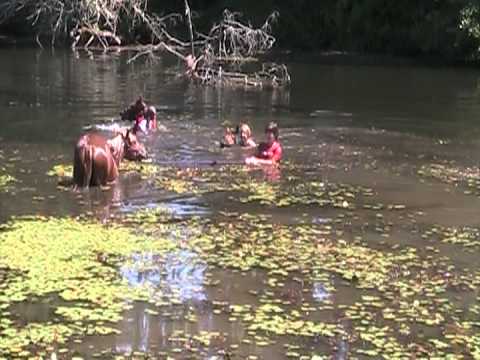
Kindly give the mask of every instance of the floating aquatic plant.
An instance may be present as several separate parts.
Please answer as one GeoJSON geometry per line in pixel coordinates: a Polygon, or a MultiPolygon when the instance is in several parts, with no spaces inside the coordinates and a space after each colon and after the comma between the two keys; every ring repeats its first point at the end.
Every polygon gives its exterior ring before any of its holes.
{"type": "Polygon", "coordinates": [[[105,323],[114,323],[120,320],[122,311],[128,307],[128,301],[148,298],[148,289],[132,289],[119,275],[115,269],[132,254],[140,252],[163,254],[173,249],[174,245],[170,241],[135,235],[129,230],[118,226],[105,227],[99,224],[67,218],[62,219],[34,217],[15,219],[5,226],[0,234],[0,268],[8,269],[10,273],[7,281],[0,290],[0,302],[4,307],[26,300],[31,297],[46,297],[57,293],[69,306],[58,306],[55,311],[63,319],[61,323],[53,324],[29,324],[25,327],[20,327],[10,324],[0,331],[0,354],[11,354],[17,351],[27,351],[31,345],[41,348],[53,342],[50,335],[53,330],[57,336],[55,342],[65,341],[73,335],[111,334],[118,331],[111,326],[104,326],[105,323]],[[30,336],[35,329],[40,335],[30,336]]]}
{"type": "Polygon", "coordinates": [[[5,191],[7,191],[9,187],[10,186],[17,181],[14,177],[6,173],[5,169],[0,168],[0,192],[5,191]]]}
{"type": "MultiPolygon", "coordinates": [[[[436,260],[423,256],[414,248],[398,247],[389,251],[382,249],[374,249],[361,242],[353,243],[334,239],[335,225],[308,224],[292,226],[274,224],[263,219],[248,215],[237,215],[233,218],[226,214],[225,220],[212,223],[195,224],[201,228],[196,235],[191,236],[188,245],[212,265],[244,271],[256,269],[265,269],[268,275],[268,288],[259,299],[262,305],[253,309],[246,304],[231,304],[225,308],[221,307],[213,311],[229,313],[233,321],[243,321],[248,327],[249,332],[258,337],[256,344],[261,346],[273,343],[272,334],[301,337],[318,336],[326,338],[347,337],[358,355],[377,357],[381,355],[391,358],[409,357],[413,354],[421,354],[421,348],[411,348],[404,345],[402,337],[411,335],[411,327],[425,326],[434,328],[448,326],[451,312],[456,308],[448,298],[448,291],[462,284],[476,288],[480,281],[479,276],[456,270],[457,276],[448,275],[455,269],[448,259],[436,260]],[[329,301],[320,306],[305,304],[290,313],[281,305],[291,306],[294,298],[282,298],[280,283],[301,272],[303,281],[313,282],[317,279],[326,279],[325,274],[332,274],[339,277],[364,294],[359,301],[353,305],[342,307],[343,316],[353,323],[354,334],[346,332],[341,324],[335,323],[315,322],[309,319],[309,313],[330,309],[329,301]],[[360,340],[368,347],[360,346],[360,340]],[[377,295],[368,295],[372,291],[377,295]]],[[[441,357],[454,353],[456,348],[455,343],[446,337],[424,344],[430,353],[441,357]],[[439,347],[440,342],[447,344],[439,347]]],[[[476,344],[472,332],[463,343],[476,344]]],[[[468,351],[470,355],[479,350],[472,345],[468,351]]],[[[336,291],[335,287],[327,286],[330,292],[336,291]]]]}
{"type": "Polygon", "coordinates": [[[59,165],[54,165],[47,173],[48,176],[62,178],[72,178],[73,176],[73,165],[57,164],[59,165]]]}
{"type": "Polygon", "coordinates": [[[424,165],[418,170],[418,174],[424,178],[431,178],[444,183],[463,189],[466,194],[480,194],[480,169],[476,167],[463,167],[457,166],[453,163],[447,163],[443,164],[434,164],[424,165]]]}
{"type": "MultiPolygon", "coordinates": [[[[150,162],[146,161],[141,162],[129,161],[126,160],[121,162],[119,170],[122,172],[135,172],[140,174],[144,177],[150,177],[156,175],[162,168],[150,162]]],[[[52,167],[47,173],[48,176],[60,178],[73,178],[73,164],[57,164],[52,167]]]]}
{"type": "Polygon", "coordinates": [[[443,227],[438,225],[432,227],[428,230],[423,233],[422,237],[428,239],[434,238],[438,240],[443,243],[455,245],[459,245],[467,249],[477,249],[480,245],[480,229],[473,227],[466,226],[464,227],[443,227]]]}
{"type": "MultiPolygon", "coordinates": [[[[9,224],[0,235],[0,265],[11,270],[0,286],[0,311],[7,322],[0,322],[0,329],[9,330],[12,336],[23,331],[8,313],[11,304],[37,296],[56,294],[69,303],[56,306],[55,313],[66,327],[65,338],[90,334],[116,334],[115,325],[133,298],[148,303],[145,314],[150,317],[195,323],[199,317],[195,310],[185,305],[178,289],[163,293],[163,288],[139,287],[135,289],[119,276],[118,267],[132,269],[138,274],[162,274],[160,265],[168,261],[164,254],[174,245],[195,255],[195,264],[202,264],[202,269],[219,269],[247,276],[255,271],[264,277],[260,286],[254,285],[245,290],[247,298],[216,301],[208,296],[200,300],[210,308],[212,316],[221,316],[230,323],[243,325],[245,335],[240,344],[232,344],[228,350],[244,345],[265,348],[279,341],[290,341],[284,352],[290,358],[319,358],[317,349],[300,346],[310,342],[321,342],[335,348],[340,341],[347,344],[347,356],[357,357],[386,358],[478,358],[480,311],[477,292],[480,285],[480,273],[466,266],[457,267],[447,254],[439,255],[435,239],[455,249],[476,249],[478,232],[474,227],[451,228],[436,226],[423,232],[423,237],[432,241],[425,246],[417,226],[410,229],[419,242],[418,246],[401,245],[393,240],[372,244],[366,239],[370,230],[377,235],[394,237],[401,216],[407,218],[400,225],[414,224],[421,212],[410,212],[404,204],[383,204],[378,201],[376,189],[351,184],[337,183],[306,175],[292,164],[282,168],[283,174],[274,181],[265,181],[262,171],[248,171],[242,166],[185,169],[128,163],[128,171],[136,171],[151,179],[156,186],[172,193],[202,195],[222,191],[236,207],[236,211],[219,212],[208,218],[183,218],[161,208],[134,212],[115,217],[122,225],[106,228],[94,223],[57,219],[34,219],[35,227],[29,227],[26,220],[9,224]],[[316,222],[306,216],[290,225],[276,223],[275,217],[237,212],[239,203],[261,204],[263,208],[335,208],[334,215],[326,221],[316,222]],[[455,295],[460,292],[471,297],[467,305],[455,295]],[[362,223],[360,212],[373,219],[370,224],[362,223]],[[13,238],[19,239],[19,255],[15,255],[13,238]],[[41,242],[34,239],[38,235],[54,240],[41,242]],[[166,247],[152,246],[158,241],[166,247]],[[38,285],[37,276],[46,286],[38,285]]],[[[215,347],[226,335],[212,330],[208,332],[187,331],[172,334],[169,338],[173,345],[167,356],[200,357],[202,349],[215,347]]],[[[206,275],[197,288],[224,286],[217,278],[206,275]]],[[[440,181],[445,172],[444,168],[430,168],[440,181]]],[[[455,184],[459,181],[449,172],[445,179],[455,184]]],[[[10,356],[13,342],[3,352],[10,356]]],[[[19,351],[27,351],[22,344],[19,351]]]]}

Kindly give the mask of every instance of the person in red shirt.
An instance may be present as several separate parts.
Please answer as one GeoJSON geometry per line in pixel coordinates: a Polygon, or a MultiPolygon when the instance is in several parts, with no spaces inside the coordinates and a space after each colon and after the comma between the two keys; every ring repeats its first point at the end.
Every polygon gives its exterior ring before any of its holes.
{"type": "Polygon", "coordinates": [[[260,143],[257,149],[256,156],[248,157],[245,161],[247,165],[273,165],[278,163],[281,161],[283,153],[282,147],[279,141],[279,132],[277,124],[274,122],[270,122],[267,126],[265,130],[266,138],[266,142],[260,143]]]}

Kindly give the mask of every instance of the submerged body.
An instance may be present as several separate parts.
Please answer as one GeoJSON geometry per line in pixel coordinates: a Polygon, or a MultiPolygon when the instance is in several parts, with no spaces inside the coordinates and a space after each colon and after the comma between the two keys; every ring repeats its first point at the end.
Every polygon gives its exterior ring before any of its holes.
{"type": "Polygon", "coordinates": [[[139,115],[143,113],[146,107],[146,105],[142,97],[139,97],[136,101],[127,108],[120,113],[121,119],[124,120],[133,121],[131,122],[136,121],[139,115]]]}
{"type": "Polygon", "coordinates": [[[272,122],[265,128],[266,141],[259,144],[257,148],[255,156],[248,157],[245,161],[247,165],[273,165],[277,164],[281,161],[283,154],[283,150],[281,145],[279,141],[279,135],[278,126],[272,122]]]}
{"type": "Polygon", "coordinates": [[[230,147],[236,144],[236,135],[232,128],[226,128],[224,134],[223,139],[220,143],[220,145],[222,148],[226,147],[230,147]]]}
{"type": "Polygon", "coordinates": [[[124,157],[130,160],[140,160],[146,158],[146,152],[145,148],[136,138],[136,136],[127,131],[120,133],[112,139],[108,140],[100,134],[90,133],[81,136],[76,144],[74,154],[74,166],[73,175],[74,185],[78,187],[101,186],[107,185],[115,181],[118,177],[120,163],[124,157]]]}
{"type": "Polygon", "coordinates": [[[281,144],[277,141],[275,139],[275,141],[269,144],[269,143],[262,142],[258,147],[256,156],[258,159],[265,160],[269,160],[275,163],[281,162],[283,151],[281,144]]]}
{"type": "Polygon", "coordinates": [[[243,147],[249,148],[256,147],[256,144],[253,138],[253,135],[251,129],[248,124],[244,123],[243,123],[239,126],[238,131],[239,135],[238,144],[243,147]]]}
{"type": "Polygon", "coordinates": [[[244,148],[252,148],[257,146],[253,138],[252,132],[248,124],[242,123],[236,128],[235,132],[232,128],[227,127],[225,130],[223,140],[221,143],[221,147],[230,147],[234,145],[238,145],[244,148]]]}

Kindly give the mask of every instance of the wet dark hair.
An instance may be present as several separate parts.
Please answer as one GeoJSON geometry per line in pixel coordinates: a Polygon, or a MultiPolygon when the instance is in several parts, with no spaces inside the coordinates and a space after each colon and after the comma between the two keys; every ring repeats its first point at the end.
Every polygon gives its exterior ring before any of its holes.
{"type": "Polygon", "coordinates": [[[267,125],[265,129],[265,133],[272,132],[275,138],[275,140],[278,140],[279,136],[279,134],[278,125],[274,122],[272,121],[267,125]]]}
{"type": "Polygon", "coordinates": [[[141,107],[142,112],[146,107],[146,106],[143,96],[139,96],[135,103],[136,108],[137,107],[141,107]]]}

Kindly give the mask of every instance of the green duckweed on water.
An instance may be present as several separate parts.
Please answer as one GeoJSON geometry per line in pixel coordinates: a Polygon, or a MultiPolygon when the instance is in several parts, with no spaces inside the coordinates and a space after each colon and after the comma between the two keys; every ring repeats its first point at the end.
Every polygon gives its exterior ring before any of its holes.
{"type": "Polygon", "coordinates": [[[448,259],[435,259],[420,253],[414,248],[404,248],[376,250],[361,242],[350,243],[334,238],[334,231],[329,225],[279,226],[244,215],[221,223],[207,224],[198,236],[190,239],[190,245],[208,261],[218,266],[246,271],[257,268],[267,270],[269,289],[264,291],[260,298],[262,305],[253,313],[243,304],[233,304],[233,310],[256,336],[264,336],[262,341],[273,342],[272,335],[293,335],[299,337],[319,336],[326,338],[343,337],[349,339],[358,354],[391,358],[409,358],[423,353],[441,357],[460,353],[466,356],[478,356],[480,350],[476,331],[480,325],[478,314],[473,314],[472,320],[466,321],[471,315],[462,313],[461,304],[451,300],[449,294],[456,287],[466,287],[474,291],[480,284],[480,275],[456,269],[448,259]],[[303,280],[311,284],[320,281],[327,284],[325,288],[333,296],[338,289],[328,285],[328,280],[333,274],[344,280],[346,286],[355,288],[365,295],[353,304],[335,304],[342,317],[354,330],[347,333],[340,322],[316,322],[311,320],[311,315],[333,309],[326,301],[323,305],[304,303],[291,311],[292,299],[282,299],[282,283],[300,274],[303,280]],[[419,338],[411,335],[423,326],[442,331],[435,337],[419,338]]]}
{"type": "Polygon", "coordinates": [[[14,321],[4,318],[0,326],[0,355],[10,355],[22,352],[26,354],[32,346],[39,349],[49,346],[55,337],[55,343],[64,343],[74,335],[79,336],[115,333],[114,323],[120,320],[123,312],[132,300],[149,298],[149,288],[130,288],[114,269],[132,254],[147,252],[162,255],[173,249],[174,245],[169,241],[133,235],[130,230],[116,226],[107,227],[91,222],[67,218],[18,218],[3,226],[0,233],[0,269],[8,269],[7,280],[1,283],[0,304],[2,311],[8,310],[12,305],[34,297],[38,298],[58,295],[68,305],[56,307],[55,312],[59,317],[58,323],[31,323],[24,326],[17,326],[14,321]]]}
{"type": "Polygon", "coordinates": [[[16,182],[16,179],[12,176],[7,173],[5,169],[0,167],[0,192],[3,192],[8,191],[9,187],[14,183],[16,182]]]}
{"type": "MultiPolygon", "coordinates": [[[[480,284],[480,274],[456,268],[448,258],[436,258],[408,246],[389,249],[375,249],[360,239],[352,242],[343,240],[336,229],[336,223],[320,224],[283,225],[272,223],[269,217],[225,213],[213,222],[206,219],[189,219],[180,223],[189,229],[188,240],[182,246],[189,249],[213,267],[247,273],[253,270],[265,271],[264,289],[251,289],[251,294],[258,304],[231,302],[214,302],[213,314],[227,314],[229,321],[242,323],[248,333],[242,343],[253,343],[260,347],[275,344],[280,336],[291,336],[301,343],[307,339],[322,339],[329,344],[344,340],[349,343],[353,355],[392,358],[410,358],[414,356],[453,356],[478,357],[479,345],[476,331],[480,325],[478,306],[464,313],[461,302],[451,299],[451,293],[459,288],[473,292],[480,284]],[[304,285],[321,284],[326,297],[320,302],[303,299],[301,293],[290,293],[283,288],[286,282],[297,281],[304,285]],[[357,299],[335,298],[342,287],[354,288],[361,296],[357,299]],[[333,311],[337,314],[331,321],[318,320],[333,311]],[[418,336],[419,329],[429,329],[435,334],[418,336]]],[[[166,214],[150,212],[145,227],[156,227],[154,219],[157,215],[161,224],[166,214]]],[[[292,357],[310,356],[300,349],[290,351],[292,357]]],[[[195,317],[185,314],[185,321],[195,321],[195,317]]],[[[152,268],[155,263],[141,265],[146,269],[152,268]]],[[[138,219],[148,215],[142,212],[138,219]]]]}
{"type": "MultiPolygon", "coordinates": [[[[378,210],[385,208],[389,210],[402,210],[406,207],[401,204],[370,204],[369,200],[374,194],[373,189],[361,186],[318,181],[314,179],[304,179],[298,172],[303,169],[292,163],[287,164],[287,168],[292,174],[279,182],[266,182],[263,178],[252,177],[252,172],[243,166],[228,166],[196,168],[180,168],[169,166],[161,166],[146,162],[134,162],[126,161],[121,164],[121,172],[137,172],[145,179],[153,179],[156,186],[166,191],[178,194],[200,195],[210,193],[227,192],[231,194],[228,199],[242,203],[257,203],[268,206],[285,207],[297,205],[330,207],[354,210],[357,206],[365,209],[378,210]]],[[[73,167],[69,165],[56,165],[47,174],[51,176],[56,176],[60,178],[72,176],[73,167]]]]}
{"type": "MultiPolygon", "coordinates": [[[[120,167],[120,172],[135,172],[140,174],[144,177],[150,177],[158,173],[162,168],[150,162],[146,161],[141,162],[127,161],[122,161],[120,167]]],[[[57,164],[52,167],[46,174],[52,177],[56,177],[60,179],[73,178],[73,164],[57,164]]]]}
{"type": "Polygon", "coordinates": [[[437,225],[427,230],[423,233],[422,237],[426,239],[435,239],[443,243],[462,246],[465,249],[474,252],[476,252],[480,246],[480,229],[473,227],[445,227],[437,225]]]}
{"type": "Polygon", "coordinates": [[[429,178],[434,179],[443,183],[457,187],[463,190],[466,195],[471,194],[480,195],[480,171],[478,167],[463,167],[457,166],[453,161],[452,163],[423,165],[417,172],[422,178],[429,178]]]}
{"type": "MultiPolygon", "coordinates": [[[[162,286],[152,289],[147,284],[134,289],[123,281],[117,270],[123,266],[140,273],[158,272],[167,253],[175,249],[186,250],[195,255],[195,262],[208,265],[209,270],[231,271],[244,277],[256,271],[264,275],[262,285],[245,289],[249,299],[206,299],[213,315],[242,326],[246,333],[238,343],[228,343],[226,334],[215,331],[176,331],[169,338],[170,349],[163,355],[175,358],[202,358],[205,349],[217,346],[233,356],[245,346],[266,347],[289,340],[284,350],[289,358],[312,359],[322,358],[323,354],[315,349],[318,344],[328,349],[337,349],[340,343],[346,343],[348,355],[354,358],[480,358],[480,310],[479,299],[480,273],[466,266],[458,266],[448,255],[440,255],[434,245],[438,241],[456,250],[477,249],[478,230],[473,227],[430,227],[423,232],[410,228],[418,242],[415,247],[396,243],[393,231],[402,217],[402,226],[411,225],[420,212],[412,212],[403,204],[383,204],[377,201],[377,190],[357,185],[331,182],[301,175],[294,165],[287,166],[280,180],[264,182],[262,176],[243,167],[184,169],[129,162],[125,171],[134,171],[149,179],[158,188],[178,194],[208,195],[215,192],[226,192],[232,204],[259,204],[264,209],[322,208],[332,212],[328,220],[318,223],[307,217],[290,225],[275,222],[273,216],[223,211],[201,218],[182,218],[160,207],[124,214],[115,218],[121,225],[102,226],[93,222],[70,219],[15,219],[0,232],[0,268],[8,269],[0,293],[0,311],[7,314],[1,326],[4,330],[0,350],[7,356],[18,351],[30,351],[32,344],[40,348],[50,345],[53,332],[57,343],[88,335],[117,334],[116,324],[135,299],[148,303],[145,316],[196,323],[199,315],[189,307],[176,309],[182,302],[177,293],[162,293],[162,286]],[[12,304],[34,297],[58,295],[64,302],[54,308],[58,321],[20,326],[8,314],[12,304]],[[367,240],[369,228],[393,238],[375,245],[367,240]],[[155,254],[137,259],[133,254],[155,254]],[[34,341],[26,334],[39,332],[34,341]],[[369,225],[361,220],[366,218],[373,219],[369,225]]],[[[212,275],[205,275],[202,285],[211,287],[222,286],[212,275]]]]}
{"type": "Polygon", "coordinates": [[[73,176],[73,165],[57,164],[59,165],[54,165],[46,174],[49,176],[61,178],[72,178],[73,176]]]}
{"type": "Polygon", "coordinates": [[[380,204],[369,204],[369,199],[374,195],[374,191],[367,187],[329,182],[324,182],[302,177],[298,172],[302,169],[294,164],[290,163],[287,169],[292,174],[279,181],[267,181],[263,178],[258,176],[252,176],[252,171],[242,166],[232,166],[216,168],[193,168],[184,169],[166,168],[159,170],[155,178],[155,184],[162,189],[179,194],[203,194],[223,192],[229,192],[229,200],[241,203],[256,203],[267,206],[287,207],[296,205],[330,207],[345,209],[354,209],[358,207],[375,210],[386,208],[390,210],[403,210],[406,206],[399,204],[384,205],[380,204]]]}

